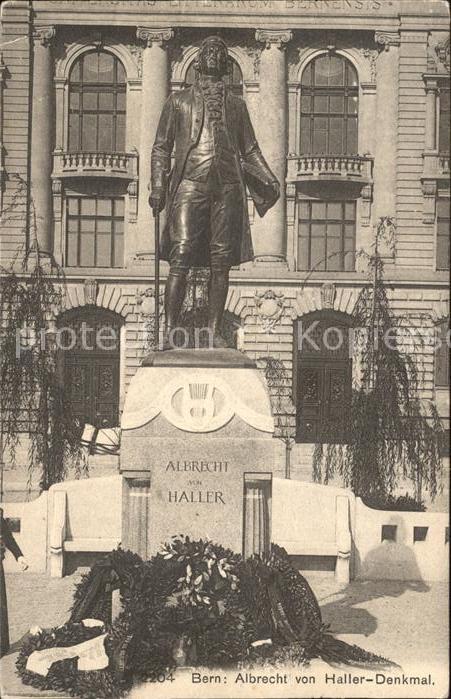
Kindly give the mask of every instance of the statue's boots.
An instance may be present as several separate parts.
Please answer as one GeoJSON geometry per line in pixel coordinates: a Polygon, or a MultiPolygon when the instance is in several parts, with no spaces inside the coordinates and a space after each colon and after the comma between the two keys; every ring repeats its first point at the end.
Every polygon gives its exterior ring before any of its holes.
{"type": "Polygon", "coordinates": [[[229,286],[229,269],[214,269],[211,274],[209,288],[209,298],[208,321],[209,328],[213,336],[213,348],[218,349],[224,349],[228,348],[228,344],[220,331],[222,326],[222,322],[229,286]]]}

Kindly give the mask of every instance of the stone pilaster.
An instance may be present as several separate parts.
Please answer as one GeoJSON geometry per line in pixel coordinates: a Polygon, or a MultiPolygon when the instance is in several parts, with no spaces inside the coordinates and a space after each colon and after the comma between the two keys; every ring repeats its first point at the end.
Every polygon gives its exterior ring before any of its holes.
{"type": "Polygon", "coordinates": [[[375,224],[380,216],[396,217],[397,153],[398,123],[398,74],[400,38],[397,32],[376,31],[375,40],[380,49],[376,64],[376,121],[374,179],[374,218],[375,224]]]}
{"type": "Polygon", "coordinates": [[[254,241],[256,261],[261,262],[286,264],[285,186],[287,147],[287,86],[285,49],[292,36],[292,32],[288,30],[256,30],[256,40],[264,44],[260,60],[260,114],[264,115],[263,124],[260,130],[260,147],[270,167],[280,182],[281,194],[279,201],[265,216],[264,222],[254,241]]]}
{"type": "Polygon", "coordinates": [[[36,239],[42,253],[53,254],[53,240],[52,191],[51,182],[54,119],[53,98],[53,69],[52,42],[55,36],[55,27],[51,26],[33,28],[33,88],[32,111],[31,140],[31,177],[30,241],[36,239]]]}
{"type": "Polygon", "coordinates": [[[436,128],[437,130],[437,104],[438,84],[437,80],[431,79],[428,77],[425,81],[426,96],[425,133],[425,151],[436,151],[437,147],[436,128]]]}
{"type": "Polygon", "coordinates": [[[169,93],[169,65],[167,43],[173,36],[173,30],[169,28],[157,28],[137,27],[137,38],[144,43],[142,58],[142,92],[141,109],[139,194],[138,205],[138,229],[137,258],[146,258],[154,253],[154,224],[151,210],[148,203],[150,177],[151,173],[151,152],[161,112],[169,93]]]}
{"type": "Polygon", "coordinates": [[[5,174],[4,169],[4,161],[3,138],[3,82],[4,78],[5,66],[3,62],[3,57],[0,51],[0,214],[3,209],[3,186],[5,174]]]}

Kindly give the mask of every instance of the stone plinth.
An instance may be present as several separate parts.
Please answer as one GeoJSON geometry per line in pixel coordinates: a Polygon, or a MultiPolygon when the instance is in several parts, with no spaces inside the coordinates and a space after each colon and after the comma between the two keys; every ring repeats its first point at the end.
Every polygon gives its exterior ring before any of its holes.
{"type": "Polygon", "coordinates": [[[262,375],[248,358],[236,351],[192,350],[176,350],[152,355],[138,371],[131,383],[126,398],[122,420],[121,466],[124,479],[124,527],[122,544],[145,557],[151,556],[174,534],[187,534],[195,538],[208,537],[239,552],[243,546],[244,486],[246,474],[272,474],[277,443],[272,437],[273,423],[269,399],[262,375]]]}

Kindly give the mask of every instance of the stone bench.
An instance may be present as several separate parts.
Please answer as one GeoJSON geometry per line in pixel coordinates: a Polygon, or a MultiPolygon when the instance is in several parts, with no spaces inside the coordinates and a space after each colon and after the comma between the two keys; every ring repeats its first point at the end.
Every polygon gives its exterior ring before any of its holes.
{"type": "Polygon", "coordinates": [[[65,553],[95,553],[108,552],[116,549],[120,542],[120,539],[115,537],[72,537],[67,534],[67,494],[65,490],[57,490],[52,494],[53,508],[52,518],[49,524],[49,569],[51,577],[63,577],[64,573],[65,553]]]}

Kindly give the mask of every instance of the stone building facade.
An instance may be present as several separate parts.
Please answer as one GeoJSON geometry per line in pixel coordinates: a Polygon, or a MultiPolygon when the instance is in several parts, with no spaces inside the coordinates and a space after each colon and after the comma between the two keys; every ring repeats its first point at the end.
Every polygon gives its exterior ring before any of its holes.
{"type": "MultiPolygon", "coordinates": [[[[292,477],[310,478],[311,445],[327,424],[343,411],[343,402],[358,368],[344,350],[311,358],[296,347],[297,330],[301,321],[319,319],[321,327],[350,326],[353,307],[366,277],[361,250],[371,252],[378,218],[389,215],[397,222],[394,244],[383,249],[393,307],[422,335],[448,330],[449,222],[449,46],[447,2],[440,0],[247,0],[32,1],[14,0],[2,4],[0,80],[0,202],[3,213],[0,253],[4,265],[28,245],[35,232],[42,252],[51,253],[64,268],[67,280],[67,312],[58,322],[78,329],[83,321],[115,328],[121,338],[115,353],[86,355],[77,345],[66,355],[64,373],[76,408],[99,426],[117,424],[128,384],[146,351],[153,308],[153,219],[147,202],[151,149],[160,112],[167,96],[194,81],[196,48],[206,35],[219,32],[229,46],[231,59],[228,80],[233,90],[245,98],[262,152],[282,184],[280,202],[261,220],[248,200],[256,260],[232,271],[226,318],[239,347],[255,360],[270,356],[283,362],[297,401],[296,442],[292,457],[292,477]]],[[[435,401],[445,422],[448,415],[448,351],[426,342],[412,346],[419,364],[423,398],[435,401]]]]}

